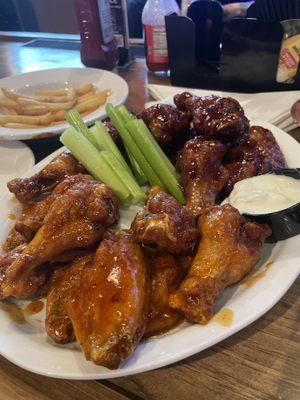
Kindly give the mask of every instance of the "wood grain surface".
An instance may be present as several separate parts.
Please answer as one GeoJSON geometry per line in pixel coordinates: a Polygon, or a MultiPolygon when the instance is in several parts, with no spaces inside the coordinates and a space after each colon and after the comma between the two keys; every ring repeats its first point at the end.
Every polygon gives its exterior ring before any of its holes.
{"type": "MultiPolygon", "coordinates": [[[[123,400],[127,399],[146,400],[300,400],[300,280],[298,280],[288,292],[270,311],[257,321],[228,339],[211,348],[171,366],[129,377],[100,381],[81,381],[59,380],[41,376],[25,371],[0,356],[0,400],[107,400],[123,400]]],[[[0,77],[34,70],[65,66],[70,67],[82,66],[78,52],[50,49],[23,47],[23,42],[4,41],[0,36],[0,77]]],[[[119,72],[128,82],[130,90],[127,106],[134,112],[140,111],[149,98],[145,85],[148,81],[152,83],[169,84],[169,79],[148,75],[144,60],[138,59],[129,69],[119,72]]],[[[28,141],[38,159],[43,156],[50,153],[60,145],[56,139],[40,141],[28,141]]],[[[292,134],[300,143],[300,130],[296,130],[292,134]]]]}

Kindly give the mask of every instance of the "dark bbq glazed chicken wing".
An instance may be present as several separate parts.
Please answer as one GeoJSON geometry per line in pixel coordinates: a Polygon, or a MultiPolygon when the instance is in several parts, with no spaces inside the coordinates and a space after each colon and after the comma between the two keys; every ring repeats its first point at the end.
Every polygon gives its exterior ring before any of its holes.
{"type": "Polygon", "coordinates": [[[243,141],[248,136],[249,122],[245,116],[243,108],[240,105],[235,99],[228,97],[218,98],[211,104],[204,108],[199,108],[194,114],[193,121],[193,125],[196,132],[207,139],[216,139],[226,143],[235,145],[243,141]]]}
{"type": "Polygon", "coordinates": [[[284,157],[276,140],[270,131],[262,127],[256,126],[252,126],[249,131],[249,135],[247,140],[243,146],[234,147],[227,152],[224,162],[224,166],[228,169],[230,176],[224,188],[224,196],[228,195],[231,191],[235,183],[241,180],[254,176],[267,173],[277,169],[284,168],[286,165],[284,157]]]}
{"type": "Polygon", "coordinates": [[[185,136],[189,133],[190,129],[190,123],[189,119],[186,114],[179,110],[175,107],[171,105],[165,104],[158,104],[145,109],[138,117],[142,119],[148,127],[152,133],[157,142],[162,145],[165,145],[171,142],[180,136],[185,136]]]}
{"type": "Polygon", "coordinates": [[[35,293],[41,282],[35,278],[40,265],[50,261],[62,254],[71,250],[87,248],[95,244],[99,241],[107,227],[115,223],[118,218],[118,204],[114,195],[108,187],[84,175],[78,175],[64,179],[56,190],[63,192],[55,198],[51,205],[41,227],[23,252],[10,266],[7,270],[0,285],[0,298],[12,297],[25,298],[35,293]],[[66,184],[67,190],[62,190],[66,184]]]}
{"type": "Polygon", "coordinates": [[[183,186],[186,200],[186,207],[196,216],[202,213],[206,208],[215,204],[217,195],[221,191],[229,176],[228,171],[221,164],[223,158],[226,151],[226,146],[219,141],[215,140],[208,141],[198,137],[187,142],[178,157],[177,166],[181,176],[181,185],[183,186]]]}
{"type": "Polygon", "coordinates": [[[159,187],[154,187],[150,190],[147,203],[143,210],[138,213],[132,223],[131,227],[135,238],[139,243],[155,247],[163,251],[175,254],[189,254],[192,250],[198,235],[195,223],[195,219],[187,208],[181,206],[176,199],[162,191],[159,187]]]}
{"type": "Polygon", "coordinates": [[[200,97],[192,94],[188,92],[184,92],[174,96],[174,102],[177,108],[180,110],[184,112],[192,119],[193,116],[198,109],[202,109],[207,107],[215,102],[219,97],[219,96],[212,95],[208,96],[202,96],[200,97]]]}
{"type": "Polygon", "coordinates": [[[176,292],[170,296],[170,306],[182,313],[188,321],[205,324],[211,319],[215,302],[222,291],[228,286],[237,282],[255,266],[262,254],[264,241],[271,234],[271,230],[268,225],[248,221],[233,207],[229,205],[213,207],[200,216],[198,222],[201,238],[197,254],[187,275],[176,292]]]}

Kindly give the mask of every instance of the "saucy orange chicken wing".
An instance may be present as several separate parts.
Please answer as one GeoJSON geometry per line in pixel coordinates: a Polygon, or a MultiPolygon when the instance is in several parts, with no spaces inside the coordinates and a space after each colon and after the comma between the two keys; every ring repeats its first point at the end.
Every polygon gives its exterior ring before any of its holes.
{"type": "Polygon", "coordinates": [[[47,334],[56,342],[62,344],[67,343],[75,339],[72,324],[67,312],[66,305],[67,301],[72,297],[80,295],[79,289],[81,277],[84,270],[93,259],[94,253],[89,254],[79,258],[70,264],[56,269],[53,273],[50,279],[48,293],[46,299],[46,315],[45,326],[47,334]]]}
{"type": "Polygon", "coordinates": [[[264,241],[271,233],[269,226],[248,221],[240,215],[236,209],[229,205],[213,207],[201,215],[198,222],[201,238],[197,254],[187,275],[176,292],[170,296],[170,306],[182,313],[188,321],[205,324],[210,320],[213,314],[213,308],[217,298],[226,287],[237,282],[255,266],[262,254],[264,241]]]}
{"type": "Polygon", "coordinates": [[[17,178],[10,181],[7,185],[10,192],[15,194],[16,198],[22,203],[33,203],[41,195],[52,190],[59,182],[63,181],[65,177],[87,172],[84,168],[69,152],[65,151],[54,159],[44,168],[36,174],[28,178],[17,178]]]}
{"type": "Polygon", "coordinates": [[[33,294],[36,290],[40,283],[36,278],[39,266],[46,262],[51,261],[56,257],[61,254],[74,249],[88,248],[99,241],[107,227],[115,223],[118,218],[118,204],[114,195],[108,187],[84,175],[75,175],[60,183],[60,188],[66,185],[67,189],[57,196],[51,205],[47,214],[44,219],[42,226],[23,252],[7,269],[0,288],[0,298],[5,298],[11,296],[25,298],[33,294]]]}
{"type": "Polygon", "coordinates": [[[177,256],[176,258],[169,254],[165,253],[160,255],[148,257],[149,270],[150,276],[150,289],[149,306],[146,329],[143,338],[147,338],[152,336],[161,334],[175,327],[181,322],[183,318],[181,314],[169,306],[169,300],[170,294],[176,290],[187,272],[191,259],[190,257],[177,256]]]}
{"type": "Polygon", "coordinates": [[[148,280],[146,267],[140,247],[134,240],[130,232],[120,231],[107,233],[96,252],[93,262],[83,271],[78,292],[67,303],[67,310],[73,326],[76,338],[80,343],[87,359],[97,364],[113,369],[118,368],[133,352],[144,333],[147,313],[148,293],[148,280]]]}

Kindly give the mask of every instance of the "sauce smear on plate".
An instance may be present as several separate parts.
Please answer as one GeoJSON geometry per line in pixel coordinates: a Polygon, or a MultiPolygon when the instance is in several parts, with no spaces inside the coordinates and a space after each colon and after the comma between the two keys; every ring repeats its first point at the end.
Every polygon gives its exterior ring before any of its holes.
{"type": "Polygon", "coordinates": [[[270,262],[266,264],[261,271],[255,271],[242,280],[240,283],[246,285],[248,288],[253,286],[256,282],[264,277],[265,277],[266,273],[269,269],[272,266],[273,262],[270,262]]]}
{"type": "Polygon", "coordinates": [[[44,303],[42,301],[38,300],[33,300],[35,301],[30,302],[26,307],[24,311],[28,314],[31,315],[39,313],[44,307],[44,303]]]}
{"type": "Polygon", "coordinates": [[[227,327],[231,326],[233,319],[233,312],[232,310],[228,308],[225,308],[221,310],[216,314],[215,314],[212,320],[226,327],[227,327]]]}

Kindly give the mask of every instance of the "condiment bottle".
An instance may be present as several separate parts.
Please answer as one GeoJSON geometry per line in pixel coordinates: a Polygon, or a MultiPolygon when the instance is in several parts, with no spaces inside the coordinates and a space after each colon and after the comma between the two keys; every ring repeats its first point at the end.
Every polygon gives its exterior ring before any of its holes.
{"type": "Polygon", "coordinates": [[[278,69],[276,78],[277,82],[284,83],[293,83],[295,80],[298,68],[300,56],[300,20],[286,20],[281,22],[284,29],[284,35],[280,52],[278,69]]]}
{"type": "Polygon", "coordinates": [[[117,43],[113,36],[113,28],[109,0],[74,0],[76,15],[81,38],[81,59],[83,64],[89,67],[101,68],[111,70],[117,65],[118,55],[117,43]]]}
{"type": "Polygon", "coordinates": [[[148,69],[153,72],[163,72],[169,70],[168,55],[167,41],[166,37],[165,16],[172,13],[179,13],[179,8],[175,0],[147,0],[142,15],[142,21],[144,28],[145,43],[146,61],[148,69]]]}

